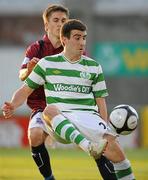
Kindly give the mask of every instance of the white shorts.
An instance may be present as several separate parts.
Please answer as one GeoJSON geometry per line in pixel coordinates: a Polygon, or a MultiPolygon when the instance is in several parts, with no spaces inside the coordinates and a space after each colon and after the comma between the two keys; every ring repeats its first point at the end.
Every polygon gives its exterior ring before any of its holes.
{"type": "MultiPolygon", "coordinates": [[[[113,135],[112,131],[111,130],[108,126],[106,122],[99,116],[99,114],[91,112],[76,111],[74,112],[66,112],[62,113],[82,134],[88,139],[94,142],[99,142],[100,138],[101,140],[104,134],[109,134],[113,135]]],[[[29,123],[29,125],[28,129],[36,127],[40,127],[45,132],[51,136],[53,138],[54,138],[54,134],[52,129],[48,126],[47,125],[45,121],[43,120],[42,116],[42,112],[37,112],[32,118],[29,123]]]]}
{"type": "Polygon", "coordinates": [[[113,135],[110,129],[105,121],[100,117],[98,113],[89,112],[85,112],[81,111],[80,112],[76,111],[77,112],[67,112],[63,113],[64,116],[68,118],[77,129],[88,139],[94,142],[99,142],[100,138],[101,140],[104,134],[109,134],[113,135]]]}
{"type": "Polygon", "coordinates": [[[39,128],[44,129],[42,130],[51,136],[53,136],[53,133],[51,129],[49,132],[49,128],[48,130],[46,123],[43,119],[42,114],[42,112],[38,112],[34,115],[33,116],[30,120],[28,128],[29,129],[38,127],[36,128],[39,128]]]}

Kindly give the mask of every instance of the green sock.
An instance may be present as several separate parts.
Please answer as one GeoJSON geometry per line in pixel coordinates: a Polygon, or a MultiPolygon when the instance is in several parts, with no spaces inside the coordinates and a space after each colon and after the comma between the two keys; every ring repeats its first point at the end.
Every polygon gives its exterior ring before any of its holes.
{"type": "Polygon", "coordinates": [[[129,180],[134,180],[135,178],[133,173],[132,170],[130,163],[126,158],[125,160],[119,163],[114,163],[114,167],[116,174],[117,178],[120,180],[120,179],[124,180],[131,179],[129,180]]]}
{"type": "Polygon", "coordinates": [[[88,152],[88,146],[90,142],[90,141],[85,138],[75,127],[70,121],[61,114],[60,114],[56,116],[52,119],[52,120],[51,124],[53,129],[56,134],[57,135],[61,138],[67,141],[68,142],[74,143],[80,146],[84,151],[88,152]]]}

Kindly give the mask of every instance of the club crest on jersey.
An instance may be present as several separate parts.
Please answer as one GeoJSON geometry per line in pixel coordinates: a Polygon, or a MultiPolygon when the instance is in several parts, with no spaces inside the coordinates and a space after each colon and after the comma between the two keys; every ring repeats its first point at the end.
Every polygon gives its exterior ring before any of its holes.
{"type": "Polygon", "coordinates": [[[90,79],[91,78],[91,74],[87,72],[81,72],[80,75],[81,78],[86,79],[90,79]]]}

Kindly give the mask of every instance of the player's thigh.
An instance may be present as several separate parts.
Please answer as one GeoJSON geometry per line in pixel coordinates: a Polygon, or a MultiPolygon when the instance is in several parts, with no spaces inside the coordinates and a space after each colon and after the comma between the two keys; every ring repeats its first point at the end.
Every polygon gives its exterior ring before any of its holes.
{"type": "Polygon", "coordinates": [[[106,132],[107,130],[107,125],[105,121],[96,113],[84,112],[76,112],[72,113],[64,113],[64,114],[77,128],[81,133],[85,135],[88,139],[92,141],[97,142],[101,139],[106,132]]]}
{"type": "Polygon", "coordinates": [[[45,140],[47,136],[47,134],[43,131],[44,130],[38,127],[33,127],[35,128],[32,128],[28,130],[28,134],[29,144],[33,146],[37,146],[43,143],[45,140]]]}
{"type": "Polygon", "coordinates": [[[28,137],[31,142],[35,141],[44,142],[48,134],[49,135],[50,135],[49,131],[46,126],[44,120],[42,118],[42,112],[37,112],[30,120],[28,128],[28,137]]]}

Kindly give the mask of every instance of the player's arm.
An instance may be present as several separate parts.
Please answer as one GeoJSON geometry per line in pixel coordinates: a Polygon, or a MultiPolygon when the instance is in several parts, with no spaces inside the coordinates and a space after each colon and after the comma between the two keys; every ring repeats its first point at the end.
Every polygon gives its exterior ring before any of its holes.
{"type": "Polygon", "coordinates": [[[39,60],[39,58],[34,57],[27,63],[27,67],[20,70],[19,74],[19,78],[23,81],[29,76],[35,66],[39,60]]]}
{"type": "Polygon", "coordinates": [[[106,84],[102,69],[101,65],[98,65],[98,70],[97,75],[94,79],[93,86],[92,84],[92,89],[96,102],[96,103],[98,107],[99,113],[103,120],[104,119],[107,123],[108,119],[108,116],[106,102],[105,97],[109,96],[108,95],[108,92],[106,86],[106,84]]]}
{"type": "Polygon", "coordinates": [[[14,93],[10,102],[5,102],[2,108],[3,114],[5,118],[10,118],[13,114],[15,110],[25,102],[27,98],[33,91],[33,89],[32,89],[25,84],[14,93]]]}
{"type": "Polygon", "coordinates": [[[107,122],[108,122],[108,115],[106,102],[105,98],[96,98],[96,102],[98,107],[100,116],[107,122]]]}

